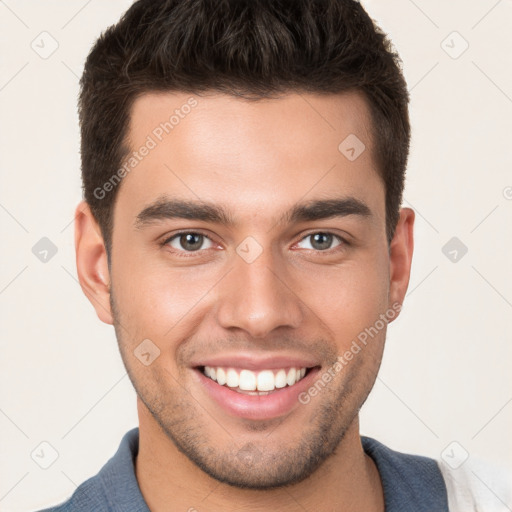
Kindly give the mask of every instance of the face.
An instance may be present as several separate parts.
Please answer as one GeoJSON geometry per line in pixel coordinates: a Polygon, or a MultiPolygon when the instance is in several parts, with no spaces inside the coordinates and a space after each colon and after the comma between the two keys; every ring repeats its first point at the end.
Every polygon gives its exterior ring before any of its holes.
{"type": "Polygon", "coordinates": [[[277,99],[252,102],[223,95],[194,96],[180,92],[142,95],[133,106],[129,135],[130,150],[139,152],[121,183],[115,206],[110,270],[103,266],[97,280],[111,283],[97,294],[104,303],[96,308],[101,319],[114,324],[122,358],[138,395],[141,409],[191,461],[217,480],[239,487],[264,489],[298,482],[309,476],[331,456],[351,425],[374,383],[382,355],[387,321],[395,317],[407,286],[412,248],[412,215],[404,210],[390,251],[386,238],[385,187],[375,167],[367,102],[356,93],[329,96],[289,94],[277,99]]]}

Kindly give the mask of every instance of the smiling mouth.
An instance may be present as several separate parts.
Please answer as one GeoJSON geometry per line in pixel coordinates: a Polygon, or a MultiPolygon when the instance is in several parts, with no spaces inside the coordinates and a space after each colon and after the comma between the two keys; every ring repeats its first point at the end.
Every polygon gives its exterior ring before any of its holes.
{"type": "Polygon", "coordinates": [[[299,382],[316,367],[288,367],[276,369],[265,369],[258,371],[228,367],[216,366],[201,366],[196,369],[202,372],[205,376],[220,385],[242,394],[253,395],[267,395],[279,391],[280,389],[292,387],[299,382]]]}

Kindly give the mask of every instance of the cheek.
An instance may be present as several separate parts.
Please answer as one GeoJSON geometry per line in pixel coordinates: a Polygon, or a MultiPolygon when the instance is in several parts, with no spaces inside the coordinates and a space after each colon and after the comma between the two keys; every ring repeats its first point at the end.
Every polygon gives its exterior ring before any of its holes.
{"type": "Polygon", "coordinates": [[[313,277],[309,277],[303,289],[303,296],[308,306],[314,310],[336,336],[339,344],[343,346],[348,345],[365,329],[373,325],[387,309],[389,284],[386,262],[374,259],[363,264],[354,261],[326,271],[320,271],[313,277]]]}
{"type": "Polygon", "coordinates": [[[203,300],[218,279],[217,275],[195,267],[188,267],[173,268],[163,262],[141,256],[134,255],[123,258],[113,259],[112,272],[112,284],[115,295],[115,300],[120,319],[137,338],[153,338],[163,344],[167,339],[175,337],[179,332],[184,333],[192,317],[201,309],[203,300]]]}
{"type": "MultiPolygon", "coordinates": [[[[203,265],[188,265],[174,266],[161,255],[149,254],[144,250],[128,250],[131,245],[120,236],[113,244],[114,250],[112,257],[112,282],[119,319],[130,333],[129,338],[135,342],[146,338],[153,339],[163,348],[172,344],[172,340],[185,339],[203,321],[215,302],[215,286],[223,286],[222,277],[231,266],[203,265]]],[[[321,320],[342,344],[347,343],[375,321],[386,308],[389,282],[385,251],[369,247],[349,257],[339,265],[291,265],[286,272],[290,287],[312,313],[311,322],[321,320]]]]}

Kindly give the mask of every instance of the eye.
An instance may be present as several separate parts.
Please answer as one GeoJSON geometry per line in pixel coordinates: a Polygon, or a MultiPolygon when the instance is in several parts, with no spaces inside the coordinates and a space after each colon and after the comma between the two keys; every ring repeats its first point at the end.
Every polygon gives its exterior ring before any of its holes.
{"type": "Polygon", "coordinates": [[[204,234],[195,232],[183,232],[172,236],[165,241],[163,245],[168,245],[179,252],[196,252],[202,249],[207,249],[213,247],[212,241],[204,234]],[[205,241],[207,241],[211,244],[207,247],[202,247],[205,241]]]}
{"type": "Polygon", "coordinates": [[[319,251],[325,251],[331,249],[340,245],[343,243],[349,245],[344,239],[337,235],[331,233],[325,232],[315,232],[317,233],[312,233],[304,237],[299,244],[306,240],[310,239],[309,247],[302,247],[306,249],[311,249],[319,251]],[[335,239],[338,239],[338,243],[333,246],[332,244],[335,239]]]}

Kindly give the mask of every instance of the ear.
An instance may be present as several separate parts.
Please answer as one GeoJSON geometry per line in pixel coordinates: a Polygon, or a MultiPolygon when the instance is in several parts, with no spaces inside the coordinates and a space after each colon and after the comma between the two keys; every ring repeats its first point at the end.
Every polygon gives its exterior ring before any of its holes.
{"type": "Polygon", "coordinates": [[[413,231],[415,216],[414,210],[408,208],[402,208],[400,211],[400,217],[396,227],[395,233],[390,245],[390,278],[389,301],[390,305],[397,304],[403,304],[409,281],[412,261],[414,243],[413,238],[413,231]]]}
{"type": "Polygon", "coordinates": [[[75,213],[75,247],[78,278],[83,291],[95,309],[100,320],[108,324],[114,324],[110,304],[110,279],[106,249],[99,225],[94,217],[88,204],[83,201],[78,204],[75,213]]]}

